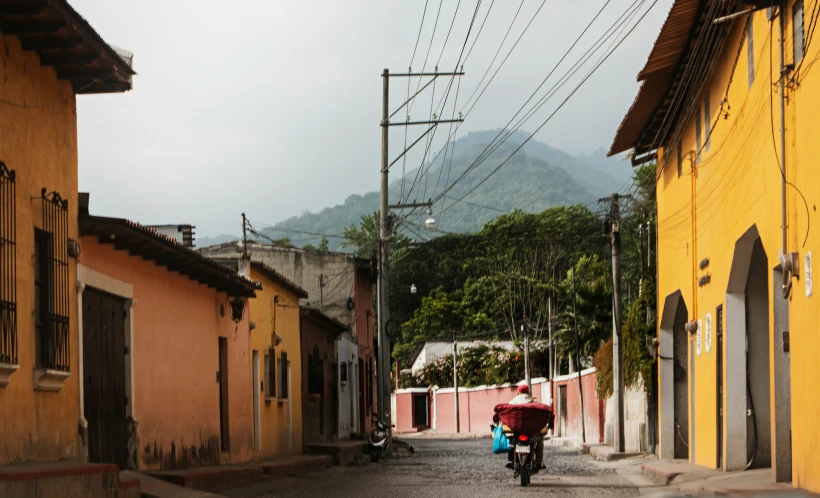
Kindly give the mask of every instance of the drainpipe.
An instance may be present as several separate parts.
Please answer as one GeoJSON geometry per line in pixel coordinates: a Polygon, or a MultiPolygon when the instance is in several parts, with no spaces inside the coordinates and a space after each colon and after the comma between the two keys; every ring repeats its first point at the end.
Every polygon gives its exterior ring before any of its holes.
{"type": "Polygon", "coordinates": [[[782,286],[784,298],[788,298],[792,285],[793,266],[787,250],[787,222],[786,205],[787,199],[786,186],[786,151],[785,147],[786,143],[785,132],[785,63],[784,59],[785,15],[785,10],[786,2],[782,0],[779,9],[779,24],[780,38],[779,42],[780,58],[780,75],[779,79],[780,101],[780,162],[782,170],[781,193],[782,257],[783,281],[782,286]]]}

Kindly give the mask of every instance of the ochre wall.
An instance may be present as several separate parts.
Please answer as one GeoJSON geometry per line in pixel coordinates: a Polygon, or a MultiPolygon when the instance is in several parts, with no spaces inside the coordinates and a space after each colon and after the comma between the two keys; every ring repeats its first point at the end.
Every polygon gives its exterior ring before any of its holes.
{"type": "Polygon", "coordinates": [[[40,66],[38,58],[32,51],[23,52],[17,37],[0,36],[0,85],[3,99],[20,105],[0,104],[0,159],[16,172],[16,232],[18,369],[11,377],[9,386],[0,389],[0,464],[31,461],[81,460],[85,458],[78,436],[79,415],[76,292],[73,283],[76,278],[76,262],[69,259],[70,333],[70,375],[59,392],[39,392],[33,390],[33,371],[35,364],[34,318],[34,272],[33,257],[34,227],[42,227],[41,187],[57,192],[68,201],[68,237],[77,240],[77,136],[75,100],[70,83],[57,80],[53,69],[40,66]],[[19,106],[38,106],[44,104],[48,106],[24,108],[19,106]]]}
{"type": "MultiPolygon", "coordinates": [[[[287,401],[265,398],[264,391],[260,391],[261,451],[255,451],[253,456],[256,460],[285,455],[301,454],[302,450],[302,358],[300,346],[300,319],[298,297],[292,292],[287,290],[252,268],[251,279],[262,283],[263,289],[257,292],[257,298],[250,300],[250,319],[256,323],[256,328],[252,331],[251,348],[259,352],[259,378],[266,382],[264,357],[272,346],[272,334],[277,333],[283,341],[273,349],[277,362],[282,352],[287,353],[287,358],[290,364],[290,395],[287,401]],[[274,296],[279,296],[279,307],[274,302],[274,296]]],[[[281,385],[280,371],[276,370],[277,396],[281,385]]],[[[252,372],[250,365],[247,371],[252,372]]]]}
{"type": "Polygon", "coordinates": [[[247,314],[239,324],[231,320],[231,310],[226,295],[153,263],[114,249],[112,245],[102,245],[93,237],[83,237],[81,263],[93,270],[132,284],[134,288],[134,389],[135,417],[139,423],[140,469],[175,468],[221,463],[249,461],[252,455],[253,439],[249,327],[247,314]],[[219,389],[215,374],[219,368],[218,337],[227,337],[228,359],[230,453],[220,452],[219,389]],[[220,316],[220,305],[224,305],[225,316],[220,316]]]}
{"type": "MultiPolygon", "coordinates": [[[[770,26],[765,9],[754,13],[754,82],[749,86],[746,44],[744,40],[745,18],[736,23],[727,41],[714,77],[698,99],[702,114],[706,91],[711,92],[711,124],[716,121],[709,151],[704,150],[701,161],[693,171],[691,159],[684,157],[683,175],[678,177],[675,142],[667,148],[669,159],[658,184],[659,304],[679,289],[689,312],[688,320],[704,320],[707,313],[712,315],[713,326],[712,349],[695,356],[694,395],[689,404],[694,403],[694,463],[710,467],[717,467],[716,378],[715,336],[717,306],[724,304],[737,240],[754,225],[758,231],[768,260],[770,348],[779,347],[782,336],[774,331],[772,272],[779,264],[778,253],[781,248],[781,196],[779,91],[776,87],[779,69],[779,19],[770,26]],[[708,273],[712,281],[698,288],[697,280],[708,273]],[[739,45],[743,44],[731,85],[730,80],[739,45]],[[708,257],[709,266],[702,272],[697,263],[708,257]],[[727,102],[720,116],[721,104],[728,87],[727,102]]],[[[795,84],[786,93],[786,176],[793,185],[787,189],[787,250],[799,252],[801,265],[807,251],[817,252],[820,242],[816,209],[820,194],[814,150],[820,119],[820,83],[814,63],[820,55],[820,45],[810,45],[795,77],[795,84]]],[[[794,287],[790,297],[792,462],[793,486],[820,492],[820,401],[815,388],[820,352],[820,307],[806,293],[801,268],[801,279],[793,279],[794,287]]],[[[787,2],[785,63],[793,62],[791,13],[793,2],[787,2]]],[[[695,150],[695,126],[691,120],[682,126],[683,152],[695,150]]],[[[816,0],[805,1],[806,30],[812,13],[818,6],[816,0]]],[[[724,368],[727,349],[739,346],[724,341],[724,368]]],[[[774,414],[774,380],[771,381],[771,401],[774,414]]],[[[770,372],[774,373],[774,360],[770,358],[770,372]]],[[[673,443],[661,439],[661,445],[673,443]]]]}

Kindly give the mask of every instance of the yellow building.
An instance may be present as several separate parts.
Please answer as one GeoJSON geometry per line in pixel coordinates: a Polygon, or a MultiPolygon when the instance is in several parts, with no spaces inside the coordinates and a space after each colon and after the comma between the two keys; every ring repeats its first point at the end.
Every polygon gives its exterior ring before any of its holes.
{"type": "Polygon", "coordinates": [[[820,368],[820,308],[812,291],[811,253],[820,249],[818,159],[813,155],[820,118],[820,73],[812,69],[820,54],[820,43],[813,44],[814,25],[820,10],[820,0],[785,2],[780,8],[766,9],[763,1],[676,0],[638,80],[642,82],[639,94],[620,127],[609,154],[633,150],[633,165],[657,160],[659,355],[660,414],[659,419],[660,457],[687,458],[698,465],[729,470],[771,467],[773,480],[820,493],[820,399],[815,388],[820,368]]]}
{"type": "Polygon", "coordinates": [[[307,292],[269,266],[259,261],[247,261],[240,259],[216,259],[239,269],[239,273],[262,285],[262,290],[256,292],[256,298],[249,300],[251,327],[251,344],[250,359],[253,396],[252,410],[254,426],[254,459],[262,460],[280,456],[302,454],[302,383],[300,321],[299,299],[308,297],[307,292]]]}
{"type": "Polygon", "coordinates": [[[17,462],[81,461],[87,460],[87,423],[82,410],[82,393],[79,380],[83,374],[79,344],[76,278],[78,249],[78,159],[76,94],[118,93],[130,90],[133,73],[129,56],[110,47],[66,1],[4,3],[0,11],[0,95],[0,327],[0,465],[17,462]]]}

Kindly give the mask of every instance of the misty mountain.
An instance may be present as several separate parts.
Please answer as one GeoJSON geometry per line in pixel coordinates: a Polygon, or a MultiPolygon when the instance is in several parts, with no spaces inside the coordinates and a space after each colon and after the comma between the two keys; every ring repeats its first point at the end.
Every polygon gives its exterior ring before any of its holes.
{"type": "MultiPolygon", "coordinates": [[[[508,160],[504,166],[479,186],[488,175],[513,153],[529,134],[520,131],[515,133],[451,189],[433,208],[433,215],[437,220],[439,229],[450,232],[466,233],[475,231],[500,214],[517,208],[534,213],[556,205],[586,204],[620,189],[632,174],[630,162],[607,159],[603,149],[588,155],[573,156],[536,140],[531,140],[508,160]],[[452,203],[475,188],[462,202],[452,203]]],[[[472,132],[457,140],[446,160],[441,156],[426,167],[408,170],[404,184],[399,179],[391,182],[389,194],[390,203],[421,201],[435,198],[471,166],[501,130],[472,132]]],[[[267,235],[276,239],[287,237],[298,246],[307,244],[318,245],[322,238],[305,232],[339,235],[345,227],[359,224],[361,215],[371,213],[379,208],[379,192],[350,195],[343,204],[326,208],[316,213],[308,213],[285,220],[267,231],[267,235]]],[[[422,240],[432,235],[422,228],[427,215],[423,209],[409,217],[404,232],[413,239],[422,240]]],[[[331,249],[338,250],[343,239],[335,237],[329,239],[331,249]]]]}

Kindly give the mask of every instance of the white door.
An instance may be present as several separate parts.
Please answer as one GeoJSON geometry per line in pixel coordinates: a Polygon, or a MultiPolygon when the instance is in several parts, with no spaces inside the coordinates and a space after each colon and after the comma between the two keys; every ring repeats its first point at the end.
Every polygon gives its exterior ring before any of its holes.
{"type": "Polygon", "coordinates": [[[252,358],[253,384],[253,403],[254,425],[254,451],[261,451],[261,438],[260,415],[260,386],[259,371],[260,367],[259,358],[259,352],[253,349],[252,358]]]}

